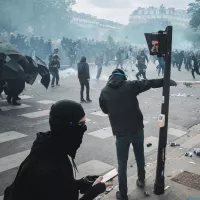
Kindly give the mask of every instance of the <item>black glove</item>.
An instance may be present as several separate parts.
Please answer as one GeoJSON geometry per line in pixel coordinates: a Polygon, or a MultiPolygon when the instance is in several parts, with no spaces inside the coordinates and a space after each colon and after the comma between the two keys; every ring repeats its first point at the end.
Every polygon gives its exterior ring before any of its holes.
{"type": "Polygon", "coordinates": [[[93,175],[95,176],[87,176],[79,180],[76,180],[77,186],[80,191],[81,194],[83,194],[90,189],[96,180],[99,176],[93,175]]]}
{"type": "Polygon", "coordinates": [[[177,84],[174,80],[170,80],[170,86],[177,86],[177,84]]]}

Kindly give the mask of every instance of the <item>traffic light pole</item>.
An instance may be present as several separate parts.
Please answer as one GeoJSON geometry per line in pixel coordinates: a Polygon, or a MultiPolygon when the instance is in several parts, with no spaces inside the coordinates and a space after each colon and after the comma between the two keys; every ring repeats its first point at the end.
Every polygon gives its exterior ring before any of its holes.
{"type": "Polygon", "coordinates": [[[165,183],[164,171],[165,167],[165,158],[167,141],[168,125],[168,120],[169,104],[170,84],[171,65],[171,61],[172,41],[172,26],[168,26],[166,29],[167,37],[167,41],[165,59],[165,70],[164,77],[163,96],[163,100],[161,108],[161,112],[165,117],[165,126],[160,128],[159,137],[158,152],[157,159],[157,163],[156,178],[154,186],[154,192],[156,195],[160,195],[164,193],[165,183]]]}

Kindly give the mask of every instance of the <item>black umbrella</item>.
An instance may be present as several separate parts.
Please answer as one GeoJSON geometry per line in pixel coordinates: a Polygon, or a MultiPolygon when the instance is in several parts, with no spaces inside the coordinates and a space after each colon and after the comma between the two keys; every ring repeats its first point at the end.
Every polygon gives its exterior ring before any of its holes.
{"type": "Polygon", "coordinates": [[[38,72],[42,77],[41,82],[47,90],[50,82],[50,74],[48,69],[46,63],[36,56],[36,57],[35,59],[38,66],[38,72]]]}
{"type": "Polygon", "coordinates": [[[7,62],[6,62],[1,69],[0,78],[2,80],[14,79],[18,79],[25,80],[25,74],[24,70],[20,64],[18,64],[15,60],[11,60],[7,62]]]}
{"type": "Polygon", "coordinates": [[[24,67],[26,75],[26,83],[30,84],[31,86],[34,83],[37,77],[38,73],[38,68],[37,63],[31,58],[33,57],[25,56],[28,61],[29,62],[25,64],[24,67]]]}

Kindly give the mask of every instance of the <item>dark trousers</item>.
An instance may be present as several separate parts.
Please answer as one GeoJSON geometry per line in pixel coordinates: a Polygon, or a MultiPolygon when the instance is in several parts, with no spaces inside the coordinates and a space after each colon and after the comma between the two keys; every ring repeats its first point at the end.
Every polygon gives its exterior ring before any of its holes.
{"type": "Polygon", "coordinates": [[[25,81],[21,80],[7,80],[6,83],[7,81],[7,85],[6,94],[8,95],[7,98],[9,100],[13,100],[11,101],[16,102],[18,97],[20,94],[21,93],[22,93],[25,87],[25,81]]]}
{"type": "Polygon", "coordinates": [[[183,60],[180,60],[178,64],[178,70],[181,71],[181,67],[183,62],[183,60]]]}
{"type": "Polygon", "coordinates": [[[59,71],[53,71],[55,72],[51,72],[52,76],[53,76],[52,79],[51,85],[54,85],[56,79],[56,85],[60,84],[59,83],[59,71]]]}
{"type": "Polygon", "coordinates": [[[97,74],[96,79],[99,79],[102,71],[102,65],[97,65],[97,74]]]}
{"type": "Polygon", "coordinates": [[[90,88],[89,85],[89,81],[86,79],[79,79],[79,80],[81,87],[80,94],[81,100],[84,99],[84,94],[83,96],[84,88],[85,86],[86,88],[86,99],[90,99],[89,92],[90,88]]]}
{"type": "Polygon", "coordinates": [[[0,96],[2,92],[3,92],[5,84],[5,81],[1,81],[0,79],[0,96]]]}
{"type": "Polygon", "coordinates": [[[132,144],[134,152],[137,165],[138,179],[141,180],[145,180],[145,167],[144,148],[144,131],[142,130],[137,133],[138,134],[126,136],[116,136],[116,148],[117,152],[118,168],[118,173],[119,189],[120,193],[122,196],[126,196],[127,194],[128,189],[127,186],[127,164],[129,152],[130,144],[132,144]]]}
{"type": "Polygon", "coordinates": [[[122,60],[117,60],[117,64],[116,68],[120,67],[119,66],[120,64],[122,70],[123,68],[122,60]]]}
{"type": "Polygon", "coordinates": [[[195,73],[193,72],[195,72],[199,75],[200,75],[199,68],[197,67],[195,68],[193,68],[191,72],[194,79],[195,79],[195,73]]]}
{"type": "Polygon", "coordinates": [[[164,75],[164,65],[159,65],[158,68],[158,77],[162,71],[162,75],[164,75]]]}
{"type": "Polygon", "coordinates": [[[146,77],[146,71],[140,70],[139,71],[136,75],[137,79],[140,80],[139,76],[141,76],[142,75],[144,79],[148,79],[146,77]]]}

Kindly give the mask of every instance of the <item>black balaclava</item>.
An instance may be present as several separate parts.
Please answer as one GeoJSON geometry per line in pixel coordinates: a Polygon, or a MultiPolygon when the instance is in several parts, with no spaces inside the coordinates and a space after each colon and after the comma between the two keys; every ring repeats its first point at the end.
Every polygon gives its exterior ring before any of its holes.
{"type": "Polygon", "coordinates": [[[67,100],[62,100],[52,105],[50,112],[49,123],[50,125],[52,138],[55,143],[59,146],[59,150],[60,150],[68,155],[73,159],[75,158],[76,152],[80,146],[82,142],[82,140],[84,133],[87,129],[85,123],[79,123],[79,122],[85,115],[85,113],[82,107],[79,103],[73,101],[67,100]]]}

